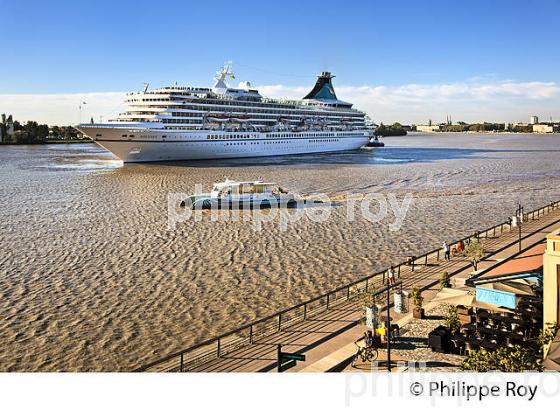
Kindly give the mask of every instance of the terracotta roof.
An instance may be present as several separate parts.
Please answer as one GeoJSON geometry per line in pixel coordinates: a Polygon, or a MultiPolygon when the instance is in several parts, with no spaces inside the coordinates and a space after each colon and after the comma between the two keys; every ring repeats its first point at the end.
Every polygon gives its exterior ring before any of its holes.
{"type": "Polygon", "coordinates": [[[535,246],[512,259],[498,266],[483,273],[478,279],[503,275],[535,271],[541,269],[543,265],[543,257],[546,247],[546,243],[542,243],[535,246]]]}

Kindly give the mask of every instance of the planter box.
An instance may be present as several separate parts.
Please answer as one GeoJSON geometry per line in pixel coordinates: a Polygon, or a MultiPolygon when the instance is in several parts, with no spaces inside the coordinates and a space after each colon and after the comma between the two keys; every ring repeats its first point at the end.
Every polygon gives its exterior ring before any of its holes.
{"type": "Polygon", "coordinates": [[[413,318],[420,319],[424,319],[425,317],[425,312],[423,308],[422,309],[418,309],[414,308],[413,311],[413,318]]]}
{"type": "Polygon", "coordinates": [[[439,326],[431,331],[428,336],[428,345],[434,352],[445,353],[449,353],[451,350],[451,344],[450,331],[444,326],[439,326]]]}

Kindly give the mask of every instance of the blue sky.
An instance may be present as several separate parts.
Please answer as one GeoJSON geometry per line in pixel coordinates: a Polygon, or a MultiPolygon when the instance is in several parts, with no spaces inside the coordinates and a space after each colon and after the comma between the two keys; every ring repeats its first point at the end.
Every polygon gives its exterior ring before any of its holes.
{"type": "MultiPolygon", "coordinates": [[[[157,86],[177,81],[193,85],[210,85],[213,72],[226,60],[233,60],[238,79],[264,86],[283,86],[283,94],[296,96],[301,87],[310,87],[318,71],[331,70],[336,74],[335,86],[347,87],[349,98],[360,87],[382,88],[398,94],[404,86],[417,85],[433,90],[446,85],[466,85],[533,84],[550,88],[544,99],[557,98],[553,101],[535,102],[526,109],[553,111],[558,99],[560,64],[558,18],[560,14],[560,0],[528,1],[345,1],[204,1],[16,1],[0,0],[2,15],[2,63],[0,67],[0,110],[10,110],[5,95],[24,94],[28,95],[124,92],[139,89],[145,81],[157,86]]],[[[453,113],[461,117],[470,115],[466,106],[453,113]]],[[[402,121],[415,120],[402,106],[402,121]]],[[[515,114],[505,107],[504,118],[515,114]]],[[[399,112],[388,110],[390,119],[399,112]]],[[[422,111],[422,118],[431,113],[422,111]]]]}

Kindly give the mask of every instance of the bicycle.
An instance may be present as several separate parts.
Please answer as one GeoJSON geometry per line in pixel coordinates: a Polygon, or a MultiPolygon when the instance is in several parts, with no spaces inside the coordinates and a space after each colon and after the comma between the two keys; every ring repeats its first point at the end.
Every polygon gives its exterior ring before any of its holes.
{"type": "Polygon", "coordinates": [[[357,350],[354,356],[351,366],[354,368],[359,358],[364,362],[372,362],[376,360],[378,356],[378,351],[376,347],[372,345],[373,346],[365,346],[363,347],[354,342],[357,348],[357,350]]]}

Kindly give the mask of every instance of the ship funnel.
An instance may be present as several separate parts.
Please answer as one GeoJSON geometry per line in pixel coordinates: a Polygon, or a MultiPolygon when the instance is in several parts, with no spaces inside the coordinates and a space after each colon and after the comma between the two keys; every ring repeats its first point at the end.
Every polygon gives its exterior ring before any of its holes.
{"type": "Polygon", "coordinates": [[[322,72],[318,77],[317,81],[314,87],[303,99],[312,99],[333,100],[337,100],[337,97],[335,93],[334,88],[332,84],[332,78],[336,77],[329,72],[322,72]]]}

